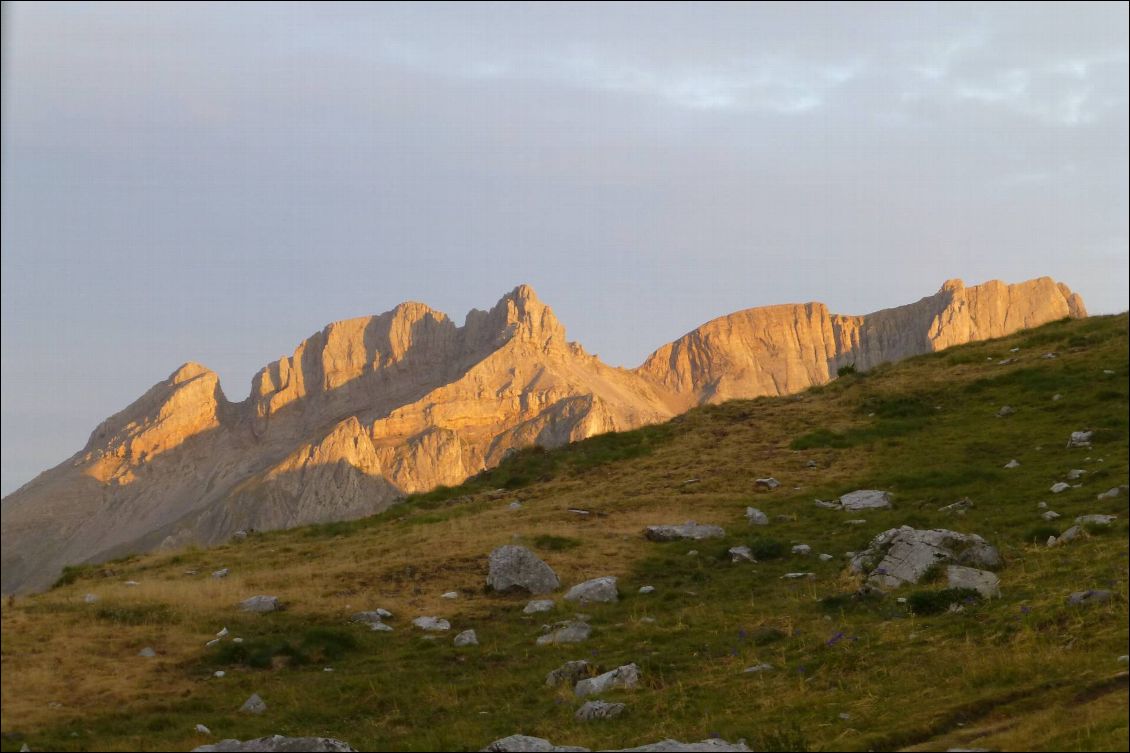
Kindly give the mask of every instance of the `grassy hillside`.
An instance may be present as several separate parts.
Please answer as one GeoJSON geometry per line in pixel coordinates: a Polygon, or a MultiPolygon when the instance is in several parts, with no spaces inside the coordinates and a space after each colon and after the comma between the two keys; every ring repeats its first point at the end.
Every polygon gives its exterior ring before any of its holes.
{"type": "Polygon", "coordinates": [[[794,397],[732,402],[693,411],[663,426],[596,438],[555,452],[526,451],[462,487],[421,495],[373,519],[263,534],[213,549],[156,554],[68,571],[56,589],[3,606],[3,750],[186,750],[218,738],[282,734],[335,736],[362,750],[475,750],[500,737],[520,732],[595,749],[716,735],[767,750],[943,750],[950,746],[1041,750],[1127,750],[1127,627],[1127,497],[1095,499],[1128,479],[1128,362],[1127,315],[1055,323],[998,341],[969,345],[844,378],[794,397]],[[912,597],[918,613],[896,599],[945,588],[935,581],[866,600],[853,596],[860,583],[846,573],[844,552],[861,550],[875,534],[901,523],[981,534],[1004,555],[1001,599],[930,614],[928,596],[912,597]],[[552,614],[523,615],[526,598],[484,592],[488,552],[505,543],[525,543],[550,563],[566,586],[599,575],[619,575],[621,602],[583,608],[595,630],[586,644],[535,647],[542,626],[576,611],[560,598],[552,614]],[[567,660],[584,658],[606,670],[633,661],[643,670],[642,688],[600,696],[628,703],[627,715],[607,722],[575,722],[572,693],[544,688],[545,674],[567,660]],[[725,540],[659,544],[643,539],[644,525],[692,519],[725,526],[725,540]],[[813,504],[862,487],[892,491],[894,509],[845,514],[813,504]],[[1043,543],[1083,513],[1118,513],[1117,524],[1055,549],[1043,543]],[[347,621],[350,613],[379,607],[393,611],[395,632],[377,633],[347,621]],[[287,610],[260,616],[238,612],[237,602],[255,594],[279,595],[287,610]],[[421,614],[446,617],[453,630],[430,641],[408,621],[421,614]],[[1091,588],[1112,589],[1113,601],[1083,608],[1066,605],[1068,593],[1091,588]],[[726,549],[743,542],[759,553],[759,564],[731,564],[726,549]],[[1048,488],[1075,468],[1087,470],[1076,488],[1054,495],[1048,488]],[[238,707],[255,691],[270,707],[261,717],[241,714],[238,707]],[[1065,448],[1072,430],[1095,430],[1091,450],[1065,448]],[[756,505],[773,519],[767,528],[747,525],[744,506],[756,505]],[[450,639],[474,627],[482,646],[456,649],[450,639]],[[773,492],[755,492],[753,479],[773,475],[783,484],[773,492]],[[963,516],[938,509],[965,496],[975,503],[963,516]],[[244,643],[203,644],[224,626],[244,643]],[[1063,517],[1042,521],[1041,500],[1063,517]],[[813,547],[808,557],[789,553],[796,542],[813,547]],[[742,669],[763,662],[773,670],[749,675],[742,669]],[[813,572],[814,579],[782,580],[794,571],[813,572]],[[199,722],[211,728],[214,738],[193,732],[199,722]],[[209,574],[224,566],[232,573],[220,581],[209,574]],[[155,659],[136,655],[151,645],[155,659]]]}

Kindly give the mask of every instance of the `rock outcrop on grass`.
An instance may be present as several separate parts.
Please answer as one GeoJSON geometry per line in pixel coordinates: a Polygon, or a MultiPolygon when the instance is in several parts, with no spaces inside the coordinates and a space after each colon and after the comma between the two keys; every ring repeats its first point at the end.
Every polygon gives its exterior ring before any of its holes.
{"type": "Polygon", "coordinates": [[[650,540],[658,542],[664,542],[680,540],[699,540],[725,537],[724,529],[715,525],[698,524],[694,521],[689,521],[681,525],[656,525],[648,526],[645,530],[645,536],[650,540]]]}
{"type": "Polygon", "coordinates": [[[582,679],[588,676],[590,670],[590,666],[588,662],[584,660],[569,661],[547,674],[545,684],[548,687],[556,687],[560,685],[567,685],[572,686],[582,679]]]}
{"type": "Polygon", "coordinates": [[[348,744],[337,739],[318,737],[289,737],[277,735],[244,741],[233,739],[226,739],[215,743],[194,748],[192,753],[352,753],[356,753],[355,749],[348,744]]]}
{"type": "Polygon", "coordinates": [[[276,596],[258,595],[249,598],[240,603],[240,608],[242,611],[255,613],[268,613],[282,609],[280,600],[276,596]]]}
{"type": "Polygon", "coordinates": [[[916,583],[936,566],[952,563],[987,569],[998,568],[1002,563],[999,552],[978,535],[960,533],[945,529],[918,530],[907,526],[886,530],[874,538],[865,550],[854,555],[849,566],[852,572],[865,575],[869,584],[882,588],[897,588],[903,585],[916,583]]]}
{"type": "Polygon", "coordinates": [[[633,663],[618,667],[595,677],[580,680],[574,687],[574,692],[577,697],[583,697],[603,693],[613,689],[630,689],[638,686],[640,677],[640,669],[633,663]]]}
{"type": "Polygon", "coordinates": [[[592,700],[584,703],[574,714],[574,718],[579,721],[594,721],[614,718],[621,715],[626,709],[625,703],[612,703],[599,700],[592,700]]]}
{"type": "Polygon", "coordinates": [[[489,558],[487,585],[495,591],[504,592],[515,590],[524,591],[534,595],[549,593],[561,587],[560,581],[553,569],[530,550],[525,547],[514,545],[506,545],[493,550],[489,558]]]}
{"type": "Polygon", "coordinates": [[[585,622],[577,620],[560,622],[549,628],[549,632],[537,638],[536,645],[552,645],[568,643],[577,643],[585,641],[591,636],[592,628],[585,622]]]}
{"type": "Polygon", "coordinates": [[[591,603],[613,603],[618,601],[617,577],[613,576],[602,576],[574,585],[564,596],[565,600],[578,602],[582,604],[591,603]]]}

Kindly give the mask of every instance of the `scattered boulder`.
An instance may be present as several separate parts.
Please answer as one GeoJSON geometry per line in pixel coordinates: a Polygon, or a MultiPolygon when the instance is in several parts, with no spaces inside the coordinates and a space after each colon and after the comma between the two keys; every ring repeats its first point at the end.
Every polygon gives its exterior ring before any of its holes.
{"type": "Polygon", "coordinates": [[[617,577],[613,576],[602,576],[575,585],[563,596],[566,601],[576,601],[582,603],[614,603],[618,601],[617,577]]]}
{"type": "Polygon", "coordinates": [[[582,697],[603,693],[613,689],[631,689],[638,686],[640,673],[638,666],[632,663],[591,678],[582,679],[574,686],[574,692],[577,697],[582,697]]]}
{"type": "Polygon", "coordinates": [[[755,487],[758,489],[762,489],[767,491],[771,491],[779,487],[780,483],[773,477],[769,477],[767,478],[760,478],[755,480],[755,487]]]}
{"type": "Polygon", "coordinates": [[[811,572],[791,572],[780,576],[780,579],[791,579],[789,580],[808,578],[815,578],[815,574],[811,572]]]}
{"type": "Polygon", "coordinates": [[[556,746],[546,739],[523,735],[512,735],[493,742],[481,750],[485,753],[548,753],[569,752],[588,753],[589,749],[581,747],[569,746],[556,746]]]}
{"type": "Polygon", "coordinates": [[[242,611],[256,613],[266,613],[281,610],[282,606],[279,599],[274,596],[262,595],[258,595],[249,598],[241,602],[239,606],[242,611]]]}
{"type": "Polygon", "coordinates": [[[156,656],[156,651],[151,647],[143,647],[139,652],[137,656],[147,658],[152,658],[156,656]]]}
{"type": "Polygon", "coordinates": [[[1067,480],[1077,480],[1087,473],[1082,469],[1071,469],[1066,475],[1067,480]]]}
{"type": "Polygon", "coordinates": [[[267,705],[257,693],[253,693],[244,703],[239,710],[256,715],[264,713],[267,709],[267,705]]]}
{"type": "Polygon", "coordinates": [[[1057,482],[1050,487],[1050,491],[1057,494],[1067,490],[1071,488],[1070,484],[1063,482],[1057,482]]]}
{"type": "Polygon", "coordinates": [[[99,598],[96,594],[88,593],[83,596],[84,603],[89,604],[93,604],[99,602],[99,598]]]}
{"type": "Polygon", "coordinates": [[[527,548],[515,545],[507,545],[494,549],[489,558],[489,571],[486,584],[495,591],[504,592],[514,589],[524,590],[532,594],[537,595],[551,592],[560,587],[560,582],[555,572],[543,561],[527,548]]]}
{"type": "Polygon", "coordinates": [[[731,558],[731,562],[735,563],[744,562],[756,562],[750,547],[742,545],[742,546],[731,547],[728,552],[731,558]]]}
{"type": "Polygon", "coordinates": [[[521,502],[517,501],[513,501],[509,503],[508,508],[511,510],[517,510],[522,509],[523,506],[521,502]]]}
{"type": "Polygon", "coordinates": [[[555,602],[552,600],[532,600],[526,604],[522,612],[526,614],[531,614],[551,611],[555,607],[555,602]]]}
{"type": "Polygon", "coordinates": [[[619,753],[746,753],[751,750],[742,739],[733,744],[718,738],[709,738],[698,742],[683,742],[672,739],[667,739],[654,743],[633,748],[620,749],[619,753]]]}
{"type": "Polygon", "coordinates": [[[240,752],[273,753],[355,753],[355,749],[346,743],[332,738],[310,737],[289,737],[275,735],[241,742],[236,739],[226,739],[213,744],[201,746],[193,749],[193,753],[236,753],[240,752]]]}
{"type": "Polygon", "coordinates": [[[230,573],[230,568],[222,568],[214,572],[210,575],[214,579],[219,579],[226,578],[230,573]]]}
{"type": "Polygon", "coordinates": [[[1021,464],[1015,459],[1013,459],[1004,465],[1004,469],[1014,469],[1020,467],[1021,464]]]}
{"type": "Polygon", "coordinates": [[[759,525],[763,526],[769,524],[769,518],[765,513],[754,507],[746,507],[745,516],[749,524],[754,525],[759,525]]]}
{"type": "Polygon", "coordinates": [[[814,469],[818,467],[817,461],[813,459],[809,459],[805,464],[806,468],[814,469]]]}
{"type": "Polygon", "coordinates": [[[867,521],[864,519],[853,519],[844,521],[844,525],[861,525],[866,524],[867,521]]]}
{"type": "Polygon", "coordinates": [[[811,546],[806,544],[799,544],[792,546],[791,551],[793,554],[800,555],[807,555],[811,553],[811,546]]]}
{"type": "Polygon", "coordinates": [[[683,539],[699,540],[713,538],[721,538],[725,536],[725,531],[721,527],[713,525],[699,524],[693,521],[689,521],[682,525],[654,525],[646,527],[645,536],[650,540],[660,542],[673,541],[683,539]]]}
{"type": "Polygon", "coordinates": [[[626,709],[625,703],[611,703],[600,700],[586,701],[575,713],[575,719],[579,721],[590,721],[610,719],[620,716],[626,709]]]}
{"type": "Polygon", "coordinates": [[[947,569],[947,584],[950,589],[975,589],[984,599],[1000,598],[999,577],[992,572],[956,565],[949,565],[947,569]]]}
{"type": "Polygon", "coordinates": [[[1079,525],[1104,526],[1110,526],[1118,517],[1117,515],[1095,514],[1087,514],[1075,518],[1075,523],[1079,525]]]}
{"type": "Polygon", "coordinates": [[[1014,408],[1008,405],[1003,405],[998,411],[996,415],[999,418],[1007,417],[1012,415],[1016,412],[1014,408]]]}
{"type": "Polygon", "coordinates": [[[1067,599],[1068,604],[1073,605],[1088,605],[1104,603],[1110,600],[1113,596],[1112,591],[1099,589],[1076,592],[1069,595],[1067,599]]]}
{"type": "Polygon", "coordinates": [[[445,593],[441,594],[441,598],[452,600],[459,598],[459,593],[455,591],[445,592],[445,593]]]}
{"type": "Polygon", "coordinates": [[[585,641],[591,636],[592,628],[585,622],[577,620],[560,622],[550,628],[550,632],[537,638],[536,645],[553,645],[567,643],[577,643],[585,641]]]}
{"type": "Polygon", "coordinates": [[[866,574],[868,583],[879,588],[896,588],[905,584],[918,582],[932,567],[945,563],[957,563],[991,570],[1002,564],[999,552],[977,535],[959,533],[945,529],[918,530],[907,526],[886,530],[874,538],[867,549],[851,557],[850,568],[852,572],[866,574]]]}
{"type": "Polygon", "coordinates": [[[946,512],[963,514],[967,510],[972,508],[975,506],[972,500],[966,497],[938,509],[939,512],[946,512]]]}
{"type": "Polygon", "coordinates": [[[1053,511],[1049,510],[1041,513],[1041,518],[1046,521],[1053,521],[1061,517],[1060,513],[1053,511]]]}
{"type": "Polygon", "coordinates": [[[1098,494],[1097,499],[1101,500],[1118,498],[1122,494],[1126,493],[1127,487],[1123,486],[1118,487],[1114,487],[1105,492],[1098,494]]]}
{"type": "Polygon", "coordinates": [[[199,723],[195,725],[194,730],[198,733],[211,736],[212,734],[211,730],[206,726],[199,723]]]}
{"type": "Polygon", "coordinates": [[[454,640],[454,646],[457,647],[475,646],[479,645],[476,632],[472,629],[468,629],[457,635],[454,640]]]}
{"type": "Polygon", "coordinates": [[[450,621],[432,616],[420,616],[411,621],[413,625],[422,630],[429,631],[446,631],[450,629],[450,621]]]}
{"type": "Polygon", "coordinates": [[[1093,435],[1093,431],[1085,431],[1080,431],[1072,432],[1067,444],[1067,448],[1090,448],[1093,435]]]}
{"type": "Polygon", "coordinates": [[[767,663],[760,663],[746,668],[741,672],[743,673],[758,674],[763,672],[770,671],[773,669],[772,665],[767,663]]]}
{"type": "Polygon", "coordinates": [[[838,509],[853,511],[868,509],[882,509],[891,507],[891,496],[888,492],[879,490],[858,490],[841,496],[838,501],[838,509]]]}
{"type": "Polygon", "coordinates": [[[547,674],[545,684],[548,687],[556,687],[563,684],[574,685],[579,681],[589,675],[590,667],[589,663],[584,660],[567,661],[565,664],[547,674]]]}
{"type": "Polygon", "coordinates": [[[834,559],[833,555],[825,553],[821,553],[818,557],[819,560],[825,562],[834,559]]]}
{"type": "Polygon", "coordinates": [[[1082,526],[1074,525],[1062,533],[1057,537],[1050,537],[1046,545],[1053,546],[1069,543],[1083,534],[1082,526]]]}
{"type": "Polygon", "coordinates": [[[638,593],[643,594],[650,594],[656,591],[655,587],[650,585],[641,586],[638,593]]]}
{"type": "Polygon", "coordinates": [[[353,614],[349,621],[367,625],[374,631],[391,631],[393,628],[383,623],[382,609],[375,611],[366,611],[353,614]]]}

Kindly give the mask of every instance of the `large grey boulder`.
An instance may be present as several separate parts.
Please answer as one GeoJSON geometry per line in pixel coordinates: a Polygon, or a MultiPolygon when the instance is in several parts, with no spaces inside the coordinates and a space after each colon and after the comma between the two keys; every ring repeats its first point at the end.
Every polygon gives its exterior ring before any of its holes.
{"type": "Polygon", "coordinates": [[[475,646],[479,645],[476,633],[474,629],[469,629],[462,632],[456,636],[453,642],[455,647],[460,647],[475,646]]]}
{"type": "Polygon", "coordinates": [[[1112,592],[1108,590],[1098,589],[1071,593],[1067,600],[1068,604],[1075,605],[1088,605],[1109,602],[1113,596],[1112,592]]]}
{"type": "Polygon", "coordinates": [[[692,520],[680,525],[656,525],[648,526],[645,530],[645,536],[651,541],[663,542],[688,539],[693,540],[699,540],[725,537],[725,530],[717,525],[698,524],[692,520]]]}
{"type": "Polygon", "coordinates": [[[591,636],[592,628],[587,623],[580,621],[566,621],[553,626],[548,633],[537,638],[536,645],[552,645],[568,643],[577,643],[585,641],[591,636]]]}
{"type": "Polygon", "coordinates": [[[613,576],[603,576],[574,585],[563,597],[568,601],[576,601],[582,603],[613,603],[618,601],[617,577],[613,576]]]}
{"type": "Polygon", "coordinates": [[[576,712],[574,716],[577,721],[592,721],[610,719],[621,715],[626,709],[625,703],[611,703],[600,700],[586,701],[576,712]]]}
{"type": "Polygon", "coordinates": [[[745,511],[745,515],[750,525],[758,525],[763,526],[769,524],[769,518],[764,512],[756,508],[747,506],[745,511]]]}
{"type": "Polygon", "coordinates": [[[567,661],[568,662],[547,674],[545,685],[548,687],[556,687],[563,684],[574,685],[589,674],[590,666],[588,662],[584,660],[567,661]]]}
{"type": "Polygon", "coordinates": [[[582,679],[574,686],[574,692],[577,697],[600,694],[616,688],[630,689],[637,687],[639,683],[640,672],[638,666],[632,663],[591,678],[582,679]]]}
{"type": "Polygon", "coordinates": [[[879,490],[857,490],[841,496],[838,501],[839,509],[853,511],[868,509],[882,509],[891,507],[891,497],[888,492],[879,490]]]}
{"type": "Polygon", "coordinates": [[[514,545],[506,545],[496,549],[490,554],[487,585],[495,591],[504,592],[512,590],[522,590],[535,595],[552,592],[561,586],[560,581],[552,568],[526,547],[514,545]]]}
{"type": "Polygon", "coordinates": [[[1075,523],[1079,525],[1104,526],[1109,526],[1119,517],[1116,515],[1094,514],[1088,514],[1079,516],[1075,518],[1075,523]]]}
{"type": "Polygon", "coordinates": [[[557,746],[546,739],[523,735],[512,735],[493,742],[481,750],[485,753],[550,753],[567,752],[588,753],[589,749],[581,747],[569,746],[557,746]]]}
{"type": "Polygon", "coordinates": [[[242,611],[256,613],[267,613],[280,610],[281,606],[280,600],[276,596],[258,595],[249,598],[241,602],[239,606],[242,611]]]}
{"type": "Polygon", "coordinates": [[[257,693],[253,693],[244,703],[240,709],[241,711],[257,715],[264,713],[267,709],[267,705],[257,693]]]}
{"type": "Polygon", "coordinates": [[[667,739],[647,745],[625,749],[621,749],[616,753],[747,753],[751,750],[742,739],[735,743],[730,743],[721,739],[712,738],[696,742],[683,742],[671,739],[667,739]]]}
{"type": "Polygon", "coordinates": [[[947,587],[953,589],[961,588],[977,590],[983,598],[988,599],[1000,597],[999,578],[993,572],[955,565],[949,565],[947,569],[947,587]]]}
{"type": "Polygon", "coordinates": [[[1067,444],[1067,448],[1090,448],[1093,435],[1093,431],[1080,431],[1072,432],[1067,444]]]}
{"type": "Polygon", "coordinates": [[[346,743],[336,739],[317,737],[288,737],[275,735],[241,742],[236,739],[226,739],[215,743],[194,748],[192,753],[235,753],[239,752],[316,753],[355,753],[355,749],[346,743]]]}
{"type": "Polygon", "coordinates": [[[355,613],[350,617],[350,621],[366,625],[373,631],[393,631],[392,627],[384,623],[382,614],[383,610],[369,611],[355,613]]]}
{"type": "Polygon", "coordinates": [[[884,589],[916,583],[932,568],[937,565],[953,563],[985,568],[999,567],[1001,563],[999,552],[978,535],[959,533],[945,529],[918,530],[907,526],[886,530],[874,538],[866,550],[854,554],[849,565],[852,572],[867,575],[868,584],[884,589]]]}
{"type": "Polygon", "coordinates": [[[527,614],[531,614],[551,611],[555,607],[555,602],[552,600],[530,600],[523,609],[523,613],[527,614]]]}
{"type": "Polygon", "coordinates": [[[425,631],[446,631],[450,629],[450,622],[445,619],[432,616],[420,616],[411,621],[414,626],[425,631]]]}
{"type": "Polygon", "coordinates": [[[772,477],[755,479],[755,488],[771,491],[779,487],[780,485],[779,481],[772,477]]]}

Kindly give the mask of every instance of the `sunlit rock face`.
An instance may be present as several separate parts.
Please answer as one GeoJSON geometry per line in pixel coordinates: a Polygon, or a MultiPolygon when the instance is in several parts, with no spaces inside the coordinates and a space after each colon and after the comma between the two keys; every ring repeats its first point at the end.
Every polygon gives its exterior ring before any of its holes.
{"type": "Polygon", "coordinates": [[[830,381],[842,365],[854,364],[857,369],[974,340],[996,337],[1061,318],[1086,316],[1082,300],[1064,285],[1042,278],[1011,286],[995,281],[968,289],[957,280],[915,303],[862,316],[837,316],[818,303],[752,308],[713,320],[656,351],[635,371],[609,367],[566,339],[565,328],[529,286],[518,286],[488,311],[471,310],[462,328],[422,303],[403,303],[387,313],[333,323],[254,375],[248,399],[234,404],[226,399],[214,372],[189,362],[95,429],[83,450],[5,498],[2,507],[2,590],[6,593],[49,586],[64,565],[99,560],[163,546],[217,543],[241,528],[263,530],[364,516],[383,510],[405,494],[456,483],[500,461],[509,449],[535,445],[553,447],[602,433],[661,422],[696,405],[738,398],[788,394],[830,381]]]}

